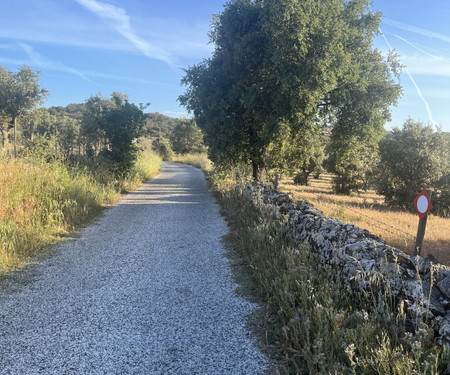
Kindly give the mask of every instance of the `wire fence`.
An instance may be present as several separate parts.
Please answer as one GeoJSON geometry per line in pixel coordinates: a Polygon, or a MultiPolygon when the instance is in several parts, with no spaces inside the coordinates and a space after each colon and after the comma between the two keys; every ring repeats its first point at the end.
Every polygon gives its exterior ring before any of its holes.
{"type": "MultiPolygon", "coordinates": [[[[411,251],[413,251],[413,247],[415,243],[416,236],[392,225],[372,217],[360,211],[354,209],[344,204],[324,202],[325,201],[321,201],[317,204],[334,210],[341,207],[348,211],[355,213],[360,217],[364,217],[364,218],[368,223],[371,227],[375,227],[383,232],[388,232],[393,235],[399,237],[403,238],[405,240],[405,246],[408,246],[408,243],[411,243],[411,251]]],[[[438,250],[439,247],[431,243],[427,243],[426,247],[430,250],[438,250]]],[[[377,235],[381,237],[380,233],[377,235]]]]}

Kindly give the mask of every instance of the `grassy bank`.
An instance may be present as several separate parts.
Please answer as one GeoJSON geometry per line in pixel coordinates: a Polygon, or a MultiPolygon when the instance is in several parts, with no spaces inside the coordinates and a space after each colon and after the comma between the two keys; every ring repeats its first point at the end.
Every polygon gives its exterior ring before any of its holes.
{"type": "Polygon", "coordinates": [[[9,159],[4,157],[0,159],[0,275],[21,266],[43,247],[53,242],[94,216],[104,207],[112,203],[119,198],[121,192],[132,190],[144,181],[157,173],[161,162],[160,158],[150,152],[142,152],[134,169],[126,179],[117,180],[104,170],[89,172],[87,168],[69,168],[60,161],[45,162],[30,158],[9,159]]]}
{"type": "Polygon", "coordinates": [[[191,154],[177,154],[171,158],[172,163],[173,162],[187,164],[193,166],[202,170],[205,172],[209,172],[212,168],[212,164],[207,155],[203,153],[193,153],[191,154]]]}
{"type": "Polygon", "coordinates": [[[380,314],[370,295],[363,296],[353,294],[347,286],[337,281],[332,273],[318,266],[318,262],[308,246],[297,247],[276,221],[262,215],[250,202],[232,190],[221,191],[221,205],[231,230],[226,242],[239,274],[250,275],[244,284],[246,293],[259,302],[262,308],[255,318],[255,330],[265,350],[276,360],[281,374],[440,374],[450,358],[435,342],[432,333],[425,325],[417,327],[415,332],[407,332],[402,315],[393,307],[380,314]]]}
{"type": "MultiPolygon", "coordinates": [[[[300,200],[307,199],[316,207],[324,212],[325,216],[337,218],[347,223],[366,229],[382,238],[389,244],[412,256],[413,252],[419,219],[417,215],[398,209],[391,208],[385,205],[383,197],[370,190],[354,196],[348,196],[335,194],[332,189],[332,175],[325,174],[319,179],[311,179],[309,186],[300,186],[293,183],[291,178],[281,180],[280,191],[292,193],[293,197],[300,200]]],[[[442,264],[450,266],[450,230],[450,219],[429,215],[424,242],[421,255],[433,254],[442,264]]]]}

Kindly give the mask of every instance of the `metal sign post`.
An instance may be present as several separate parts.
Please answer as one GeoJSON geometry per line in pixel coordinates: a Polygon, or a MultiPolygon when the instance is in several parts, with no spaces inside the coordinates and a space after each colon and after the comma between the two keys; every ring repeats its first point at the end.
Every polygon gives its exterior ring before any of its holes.
{"type": "Polygon", "coordinates": [[[414,255],[420,255],[424,238],[427,220],[428,214],[431,210],[433,208],[430,197],[431,197],[432,191],[430,190],[423,189],[421,193],[414,199],[414,204],[417,212],[419,216],[419,222],[418,229],[414,251],[414,255]]]}

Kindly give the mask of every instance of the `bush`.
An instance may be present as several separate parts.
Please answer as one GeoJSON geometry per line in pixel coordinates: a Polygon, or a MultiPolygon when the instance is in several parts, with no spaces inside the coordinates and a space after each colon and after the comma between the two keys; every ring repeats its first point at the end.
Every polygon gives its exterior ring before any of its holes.
{"type": "Polygon", "coordinates": [[[174,153],[168,141],[164,139],[158,139],[153,142],[153,146],[152,147],[155,152],[165,161],[167,161],[171,160],[174,154],[174,153]]]}

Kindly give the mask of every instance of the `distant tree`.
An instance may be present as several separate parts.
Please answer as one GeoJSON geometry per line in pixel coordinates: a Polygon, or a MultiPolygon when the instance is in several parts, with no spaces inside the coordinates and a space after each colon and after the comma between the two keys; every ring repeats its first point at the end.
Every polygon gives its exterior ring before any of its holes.
{"type": "Polygon", "coordinates": [[[55,135],[55,126],[56,116],[53,116],[49,110],[41,107],[33,110],[29,113],[21,117],[20,122],[21,120],[22,129],[24,138],[30,141],[33,141],[35,135],[39,135],[48,138],[55,135]]]}
{"type": "Polygon", "coordinates": [[[64,115],[62,116],[56,116],[56,126],[58,130],[57,139],[60,149],[65,159],[72,155],[78,143],[80,128],[80,121],[70,117],[64,115]]]}
{"type": "Polygon", "coordinates": [[[0,130],[2,137],[2,147],[4,147],[8,139],[9,131],[13,128],[13,124],[11,122],[11,118],[5,114],[0,113],[0,130]]]}
{"type": "Polygon", "coordinates": [[[145,120],[145,116],[143,111],[147,105],[137,105],[130,103],[127,96],[117,92],[113,92],[110,99],[105,100],[105,106],[101,115],[100,126],[105,133],[106,142],[104,152],[108,159],[113,162],[115,173],[120,176],[128,174],[134,165],[139,149],[137,145],[137,140],[141,135],[145,120]]]}
{"type": "Polygon", "coordinates": [[[14,155],[17,156],[16,141],[16,137],[17,119],[28,112],[36,106],[42,104],[48,93],[47,90],[40,88],[39,83],[39,72],[35,72],[26,66],[21,67],[17,73],[10,72],[5,68],[0,65],[0,113],[7,116],[11,117],[14,131],[14,155]]]}
{"type": "Polygon", "coordinates": [[[152,143],[152,150],[158,154],[165,161],[169,161],[173,158],[174,153],[167,139],[161,138],[156,138],[152,143]]]}
{"type": "Polygon", "coordinates": [[[447,181],[450,174],[450,148],[449,137],[441,131],[434,132],[432,127],[409,118],[403,125],[402,129],[395,128],[380,141],[380,164],[377,191],[385,197],[386,203],[412,210],[412,202],[418,192],[425,188],[433,190],[433,201],[437,202],[440,197],[445,197],[450,189],[447,181]]]}
{"type": "Polygon", "coordinates": [[[104,99],[100,94],[91,97],[85,102],[85,109],[83,114],[79,143],[84,145],[85,153],[89,158],[96,155],[100,152],[103,142],[103,148],[106,148],[106,140],[105,133],[103,129],[103,116],[106,110],[111,104],[108,99],[104,99]]]}
{"type": "Polygon", "coordinates": [[[154,137],[158,137],[160,136],[164,137],[168,137],[170,133],[180,122],[180,120],[156,112],[156,113],[145,113],[146,120],[143,131],[144,131],[144,136],[149,137],[147,138],[154,137]]]}
{"type": "Polygon", "coordinates": [[[379,32],[380,14],[372,12],[368,0],[261,0],[257,1],[235,0],[226,4],[224,12],[214,21],[210,36],[216,48],[212,57],[188,69],[182,81],[187,87],[185,94],[179,97],[181,104],[194,113],[198,125],[203,130],[211,159],[216,163],[245,161],[253,165],[253,179],[260,180],[266,165],[269,148],[280,143],[276,141],[282,135],[283,123],[291,128],[290,135],[310,132],[319,120],[333,119],[331,125],[335,127],[331,137],[343,134],[344,129],[373,128],[378,129],[380,120],[385,121],[389,113],[389,106],[395,103],[400,93],[400,86],[392,80],[391,73],[395,73],[398,66],[393,58],[384,59],[380,52],[372,47],[372,38],[379,32]]]}
{"type": "Polygon", "coordinates": [[[206,151],[203,140],[203,135],[201,130],[196,124],[194,120],[187,120],[185,119],[180,121],[171,132],[169,137],[172,148],[174,152],[182,154],[191,153],[200,153],[206,151]]]}
{"type": "Polygon", "coordinates": [[[279,136],[269,145],[267,156],[267,167],[274,170],[276,174],[280,175],[286,173],[290,175],[294,175],[295,184],[308,185],[308,179],[311,174],[320,174],[323,169],[322,165],[325,158],[325,141],[323,135],[323,131],[318,127],[305,132],[293,133],[289,126],[285,125],[281,125],[278,132],[279,136]]]}
{"type": "Polygon", "coordinates": [[[294,179],[295,183],[307,186],[310,175],[320,174],[323,170],[323,163],[325,159],[325,142],[321,133],[310,132],[298,134],[293,144],[299,146],[292,149],[292,158],[298,172],[297,173],[294,179]]]}

